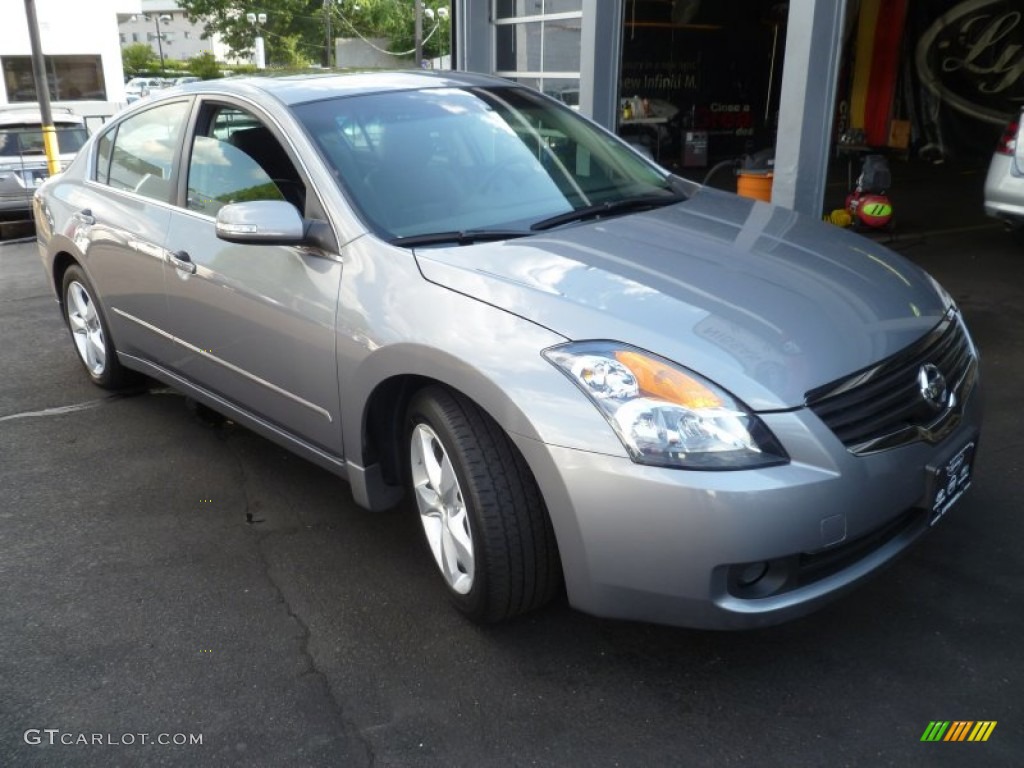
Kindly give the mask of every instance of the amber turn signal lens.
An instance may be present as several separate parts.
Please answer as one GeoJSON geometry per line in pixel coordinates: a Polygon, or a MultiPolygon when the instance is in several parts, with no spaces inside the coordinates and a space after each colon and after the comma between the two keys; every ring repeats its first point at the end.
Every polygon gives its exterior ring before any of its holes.
{"type": "Polygon", "coordinates": [[[643,355],[631,351],[617,350],[614,354],[616,360],[628,368],[635,376],[640,390],[648,396],[657,398],[695,410],[700,409],[721,407],[724,403],[712,390],[682,372],[643,355]]]}

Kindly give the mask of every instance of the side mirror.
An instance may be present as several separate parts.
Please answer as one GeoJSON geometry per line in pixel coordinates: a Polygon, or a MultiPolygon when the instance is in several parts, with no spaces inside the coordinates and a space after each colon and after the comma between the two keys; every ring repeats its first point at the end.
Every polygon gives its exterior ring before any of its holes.
{"type": "Polygon", "coordinates": [[[218,212],[216,219],[216,234],[219,239],[238,244],[281,245],[300,245],[306,242],[305,225],[296,208],[290,202],[276,201],[253,201],[225,205],[218,212]]]}
{"type": "Polygon", "coordinates": [[[1024,176],[1024,110],[1018,120],[1018,129],[1016,137],[1014,156],[1014,161],[1016,172],[1024,176]]]}

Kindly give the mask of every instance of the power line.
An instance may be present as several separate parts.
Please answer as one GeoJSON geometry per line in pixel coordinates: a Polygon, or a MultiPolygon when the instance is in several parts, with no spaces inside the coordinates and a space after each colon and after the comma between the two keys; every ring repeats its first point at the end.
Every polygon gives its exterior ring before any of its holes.
{"type": "MultiPolygon", "coordinates": [[[[398,57],[410,55],[416,53],[416,48],[403,52],[395,52],[387,51],[379,47],[361,34],[356,27],[343,16],[339,14],[339,17],[357,37],[372,48],[382,53],[398,57]]],[[[440,27],[440,22],[435,22],[435,25],[428,35],[422,40],[422,44],[426,44],[437,31],[440,27]]]]}
{"type": "MultiPolygon", "coordinates": [[[[416,48],[405,51],[396,52],[383,49],[364,36],[350,19],[345,15],[340,7],[332,4],[328,6],[329,12],[341,22],[357,37],[367,45],[380,53],[397,57],[409,56],[415,54],[416,48]]],[[[285,34],[278,33],[261,26],[261,34],[282,40],[301,48],[319,52],[323,50],[323,44],[304,42],[301,33],[285,34]]],[[[320,13],[315,15],[303,14],[288,14],[292,20],[321,21],[325,20],[325,14],[320,13]]],[[[424,45],[431,40],[441,27],[442,20],[439,16],[435,18],[434,26],[421,42],[424,45]]],[[[394,6],[406,6],[404,0],[388,0],[394,6]]],[[[272,9],[265,12],[269,15],[274,14],[272,9]]]]}
{"type": "MultiPolygon", "coordinates": [[[[398,57],[411,55],[415,52],[415,48],[404,52],[394,52],[385,50],[376,45],[370,40],[364,37],[349,21],[342,16],[341,19],[357,37],[369,46],[381,53],[398,57]]],[[[318,44],[308,43],[295,39],[298,35],[285,35],[274,32],[265,28],[261,28],[261,33],[266,36],[271,36],[282,40],[293,41],[295,45],[313,49],[318,51],[322,50],[322,45],[318,44]]],[[[434,27],[430,32],[423,40],[424,45],[438,30],[441,24],[436,22],[434,27]]]]}

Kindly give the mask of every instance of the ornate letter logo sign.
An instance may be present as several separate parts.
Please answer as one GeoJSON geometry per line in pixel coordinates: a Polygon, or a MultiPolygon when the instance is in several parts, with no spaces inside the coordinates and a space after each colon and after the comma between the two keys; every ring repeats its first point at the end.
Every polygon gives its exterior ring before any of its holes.
{"type": "Polygon", "coordinates": [[[1002,125],[1006,123],[1024,101],[1024,13],[1018,0],[966,0],[939,17],[919,40],[916,52],[916,66],[923,84],[949,106],[975,118],[1002,125]]]}

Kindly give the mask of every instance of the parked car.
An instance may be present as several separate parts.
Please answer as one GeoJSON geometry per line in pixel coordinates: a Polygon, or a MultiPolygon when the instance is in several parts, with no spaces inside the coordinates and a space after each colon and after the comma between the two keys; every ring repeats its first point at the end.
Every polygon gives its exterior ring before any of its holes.
{"type": "Polygon", "coordinates": [[[1020,115],[1008,124],[998,144],[990,162],[984,189],[984,204],[987,215],[1001,219],[1017,227],[1024,225],[1024,108],[1020,115]]]}
{"type": "Polygon", "coordinates": [[[130,79],[125,86],[126,103],[131,104],[143,98],[148,97],[151,93],[162,89],[166,87],[166,83],[162,78],[152,77],[136,77],[130,79]]]}
{"type": "Polygon", "coordinates": [[[454,605],[474,620],[497,621],[541,606],[564,586],[571,605],[593,614],[701,627],[734,628],[769,624],[804,614],[858,584],[940,522],[969,486],[980,420],[977,352],[953,298],[922,270],[878,244],[782,208],[696,185],[670,174],[569,108],[515,83],[477,75],[421,72],[229,80],[188,85],[128,109],[102,128],[68,170],[36,193],[36,218],[41,258],[87,374],[101,387],[118,387],[133,372],[144,372],[349,480],[356,503],[375,511],[392,507],[410,491],[433,559],[454,605]]]}
{"type": "MultiPolygon", "coordinates": [[[[7,217],[30,216],[32,208],[32,197],[36,189],[49,175],[42,130],[42,117],[37,107],[0,109],[0,215],[7,217]]],[[[54,109],[52,113],[61,169],[66,168],[88,137],[83,118],[71,113],[54,109]]]]}
{"type": "Polygon", "coordinates": [[[173,79],[172,85],[182,85],[195,82],[199,82],[202,78],[195,76],[181,76],[173,79]]]}

